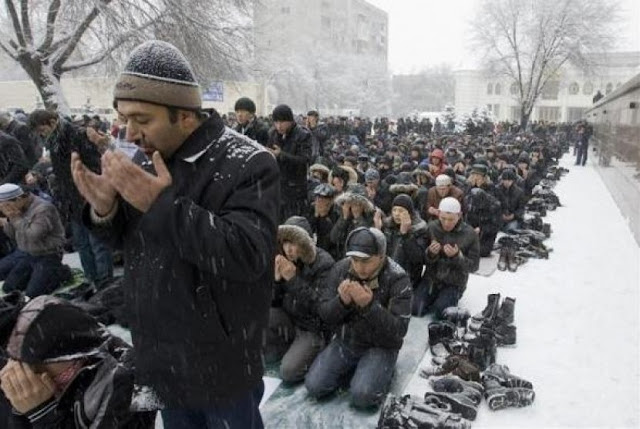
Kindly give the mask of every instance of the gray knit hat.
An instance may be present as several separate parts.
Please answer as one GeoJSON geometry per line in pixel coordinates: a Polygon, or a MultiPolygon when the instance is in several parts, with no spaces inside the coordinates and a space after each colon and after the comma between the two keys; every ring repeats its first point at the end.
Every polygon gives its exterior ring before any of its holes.
{"type": "Polygon", "coordinates": [[[0,202],[4,202],[13,200],[23,195],[24,193],[23,189],[19,186],[11,183],[6,183],[0,186],[0,202]]]}
{"type": "Polygon", "coordinates": [[[131,54],[124,69],[115,85],[114,94],[114,100],[126,100],[141,101],[161,105],[194,110],[200,110],[202,103],[200,89],[190,65],[188,61],[176,47],[166,42],[156,40],[152,40],[139,45],[131,54]]]}

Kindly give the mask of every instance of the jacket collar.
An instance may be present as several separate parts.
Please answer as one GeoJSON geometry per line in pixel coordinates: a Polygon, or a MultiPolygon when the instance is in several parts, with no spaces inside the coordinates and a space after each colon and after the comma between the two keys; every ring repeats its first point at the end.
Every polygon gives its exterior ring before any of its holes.
{"type": "Polygon", "coordinates": [[[220,138],[225,131],[225,126],[219,114],[214,110],[210,115],[183,143],[178,149],[174,155],[174,157],[189,163],[194,163],[220,138]]]}

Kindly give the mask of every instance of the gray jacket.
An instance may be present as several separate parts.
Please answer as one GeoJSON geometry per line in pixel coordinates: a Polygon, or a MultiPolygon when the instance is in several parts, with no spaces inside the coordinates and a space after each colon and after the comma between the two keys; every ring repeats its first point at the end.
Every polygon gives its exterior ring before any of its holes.
{"type": "Polygon", "coordinates": [[[18,249],[35,256],[39,256],[53,254],[62,253],[63,246],[65,238],[65,233],[57,210],[54,205],[36,196],[31,196],[31,202],[21,216],[10,219],[4,228],[6,235],[16,242],[18,249]]]}

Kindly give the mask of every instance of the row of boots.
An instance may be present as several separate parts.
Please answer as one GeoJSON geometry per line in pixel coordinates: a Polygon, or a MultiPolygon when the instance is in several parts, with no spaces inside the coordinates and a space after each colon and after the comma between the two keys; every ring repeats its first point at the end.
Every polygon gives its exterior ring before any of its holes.
{"type": "Polygon", "coordinates": [[[398,398],[390,394],[382,408],[378,424],[378,429],[403,429],[407,428],[426,429],[469,429],[472,421],[476,419],[478,409],[483,397],[491,410],[495,411],[513,407],[523,407],[531,405],[535,399],[535,394],[532,383],[511,373],[506,365],[492,364],[483,371],[481,383],[465,380],[457,376],[449,375],[429,380],[433,391],[425,393],[424,400],[408,395],[398,398]]]}

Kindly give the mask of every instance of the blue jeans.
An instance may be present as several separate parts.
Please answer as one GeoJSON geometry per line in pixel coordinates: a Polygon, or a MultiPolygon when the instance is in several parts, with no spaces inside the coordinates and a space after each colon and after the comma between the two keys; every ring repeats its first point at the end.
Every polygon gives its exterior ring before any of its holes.
{"type": "Polygon", "coordinates": [[[61,261],[61,255],[52,254],[52,255],[33,256],[20,250],[16,250],[0,260],[0,280],[5,280],[3,290],[8,293],[14,290],[24,291],[25,295],[31,298],[46,294],[50,294],[57,289],[65,278],[65,273],[61,261]]]}
{"type": "Polygon", "coordinates": [[[441,319],[445,308],[459,305],[458,302],[461,297],[460,289],[456,286],[441,284],[438,286],[434,284],[427,293],[424,304],[426,308],[426,312],[433,312],[436,319],[441,319]]]}
{"type": "Polygon", "coordinates": [[[83,225],[75,221],[71,221],[74,249],[78,252],[85,277],[89,280],[95,283],[100,283],[112,279],[113,275],[113,268],[112,251],[110,247],[96,237],[83,225]]]}
{"type": "Polygon", "coordinates": [[[204,409],[166,409],[161,411],[162,418],[165,429],[263,429],[263,424],[262,419],[258,408],[264,392],[264,383],[261,381],[258,387],[244,397],[231,404],[204,409]]]}
{"type": "Polygon", "coordinates": [[[368,348],[359,348],[348,346],[341,340],[336,338],[317,357],[308,372],[305,381],[305,386],[312,397],[319,398],[329,395],[341,386],[352,375],[350,382],[351,403],[358,408],[371,408],[379,405],[385,397],[388,391],[394,372],[398,351],[394,350],[374,347],[368,348]]]}

